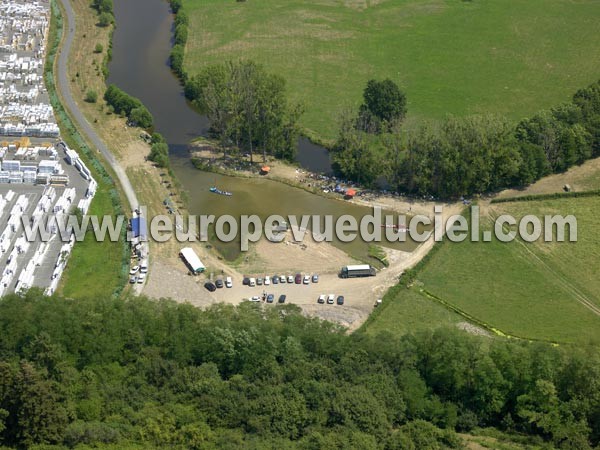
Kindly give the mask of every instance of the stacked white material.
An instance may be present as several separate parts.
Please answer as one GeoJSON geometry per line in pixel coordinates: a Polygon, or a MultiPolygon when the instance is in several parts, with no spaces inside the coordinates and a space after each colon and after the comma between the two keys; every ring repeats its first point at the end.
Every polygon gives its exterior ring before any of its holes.
{"type": "Polygon", "coordinates": [[[0,219],[4,214],[4,209],[5,209],[8,202],[6,200],[1,194],[0,196],[0,219]]]}
{"type": "Polygon", "coordinates": [[[13,184],[19,184],[23,183],[23,172],[19,171],[11,171],[9,177],[9,183],[13,184]]]}
{"type": "Polygon", "coordinates": [[[23,172],[23,182],[26,183],[32,184],[35,183],[37,177],[37,173],[36,172],[26,171],[27,172],[23,172]]]}
{"type": "Polygon", "coordinates": [[[27,151],[27,148],[25,147],[20,147],[17,151],[14,158],[19,160],[23,159],[27,151]]]}
{"type": "MultiPolygon", "coordinates": [[[[54,200],[55,194],[54,192],[54,195],[49,195],[46,193],[44,193],[38,204],[36,208],[36,212],[44,214],[49,212],[50,209],[54,200]]],[[[52,189],[51,187],[52,191],[54,191],[53,187],[52,189]]]]}
{"type": "Polygon", "coordinates": [[[20,255],[25,253],[28,251],[30,244],[25,235],[23,234],[15,241],[14,248],[18,253],[20,255]]]}
{"type": "Polygon", "coordinates": [[[49,160],[41,160],[38,166],[38,173],[43,174],[52,174],[56,172],[59,165],[57,161],[49,160]]]}
{"type": "Polygon", "coordinates": [[[14,233],[12,229],[8,224],[7,226],[4,230],[0,236],[0,252],[2,253],[6,253],[6,252],[10,246],[10,242],[12,238],[14,233]]]}
{"type": "Polygon", "coordinates": [[[69,243],[65,244],[61,248],[53,273],[51,277],[51,283],[45,291],[45,295],[51,295],[55,292],[67,262],[75,242],[75,236],[71,236],[69,243]]]}
{"type": "Polygon", "coordinates": [[[78,208],[85,216],[89,210],[90,204],[91,206],[92,197],[81,198],[78,204],[78,208]]]}
{"type": "Polygon", "coordinates": [[[65,146],[65,151],[67,162],[72,165],[75,165],[76,162],[79,161],[79,156],[77,152],[65,146]]]}
{"type": "Polygon", "coordinates": [[[37,174],[35,181],[36,184],[42,185],[46,185],[49,183],[51,176],[50,174],[37,174]]]}
{"type": "Polygon", "coordinates": [[[22,270],[18,278],[16,283],[15,292],[18,292],[22,290],[26,290],[32,287],[34,279],[34,273],[36,266],[34,261],[30,260],[27,264],[22,270]]]}
{"type": "Polygon", "coordinates": [[[0,171],[0,183],[9,183],[10,176],[10,172],[6,171],[2,170],[4,171],[0,171]]]}
{"type": "Polygon", "coordinates": [[[92,178],[89,183],[88,187],[86,191],[86,197],[94,197],[97,188],[97,184],[96,181],[92,178]]]}
{"type": "Polygon", "coordinates": [[[17,269],[17,262],[15,257],[11,262],[7,264],[2,274],[2,278],[0,280],[0,287],[2,288],[2,292],[8,288],[12,281],[14,277],[15,273],[17,269]]]}
{"type": "Polygon", "coordinates": [[[76,193],[75,188],[66,188],[54,206],[53,211],[56,214],[63,213],[67,213],[70,207],[75,199],[76,193]]]}
{"type": "MultiPolygon", "coordinates": [[[[23,214],[29,205],[29,200],[28,196],[24,195],[20,195],[17,199],[16,203],[15,204],[11,210],[11,216],[19,216],[23,214]]],[[[8,193],[7,195],[7,200],[8,198],[8,193]]],[[[11,192],[13,191],[9,191],[9,193],[11,192]]]]}
{"type": "Polygon", "coordinates": [[[20,171],[21,169],[21,165],[20,161],[10,160],[4,160],[2,164],[2,169],[5,171],[20,171]]]}

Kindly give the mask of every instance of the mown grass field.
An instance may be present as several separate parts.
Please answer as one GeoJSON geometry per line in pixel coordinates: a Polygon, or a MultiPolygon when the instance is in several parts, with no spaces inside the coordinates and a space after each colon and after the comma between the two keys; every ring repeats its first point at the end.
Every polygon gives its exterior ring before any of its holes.
{"type": "Polygon", "coordinates": [[[366,81],[371,78],[392,78],[408,93],[409,120],[490,112],[518,119],[566,100],[578,89],[598,79],[600,75],[600,48],[597,43],[600,32],[600,3],[596,0],[515,0],[496,2],[477,0],[268,0],[243,2],[214,0],[183,0],[191,20],[185,65],[190,74],[197,72],[202,66],[230,59],[249,58],[260,62],[286,79],[293,99],[306,103],[306,112],[301,122],[307,129],[325,138],[335,138],[337,114],[345,107],[358,105],[366,81]]]}
{"type": "Polygon", "coordinates": [[[494,214],[508,213],[518,217],[527,214],[543,215],[550,214],[575,214],[578,222],[578,243],[543,243],[523,244],[518,241],[506,244],[495,240],[489,243],[477,243],[469,242],[444,244],[418,276],[419,285],[427,291],[502,332],[528,338],[571,343],[600,342],[600,316],[581,303],[581,299],[585,299],[596,305],[600,304],[600,283],[596,271],[600,255],[599,227],[594,216],[600,205],[600,197],[502,204],[494,206],[494,214]]]}
{"type": "Polygon", "coordinates": [[[399,287],[391,290],[383,299],[385,305],[382,305],[383,311],[376,311],[363,328],[366,333],[374,335],[381,333],[388,332],[399,335],[427,330],[445,326],[452,326],[465,321],[460,315],[427,298],[419,292],[417,288],[409,288],[399,287]]]}

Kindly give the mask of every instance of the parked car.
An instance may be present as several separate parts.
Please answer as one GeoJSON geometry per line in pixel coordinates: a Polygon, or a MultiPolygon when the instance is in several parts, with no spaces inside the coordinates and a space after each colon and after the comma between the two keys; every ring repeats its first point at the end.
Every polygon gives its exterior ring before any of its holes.
{"type": "Polygon", "coordinates": [[[317,274],[313,274],[312,278],[312,282],[314,283],[318,283],[319,279],[319,275],[317,274]]]}
{"type": "Polygon", "coordinates": [[[265,276],[264,281],[264,285],[269,285],[271,284],[271,280],[269,276],[265,276]]]}
{"type": "Polygon", "coordinates": [[[329,304],[333,304],[335,299],[335,295],[333,294],[329,294],[327,299],[327,303],[329,304]]]}
{"type": "Polygon", "coordinates": [[[224,283],[222,279],[217,279],[215,282],[216,287],[219,288],[219,289],[224,287],[224,283]]]}
{"type": "Polygon", "coordinates": [[[263,279],[264,278],[260,277],[256,279],[256,285],[260,286],[263,285],[263,279]]]}
{"type": "Polygon", "coordinates": [[[268,294],[266,300],[267,303],[273,303],[274,299],[274,295],[272,294],[268,294]]]}
{"type": "Polygon", "coordinates": [[[232,288],[233,284],[232,283],[232,278],[228,276],[227,278],[226,276],[225,286],[228,288],[232,288]]]}
{"type": "Polygon", "coordinates": [[[243,285],[250,285],[250,278],[248,277],[244,277],[243,280],[243,285]]]}
{"type": "Polygon", "coordinates": [[[303,281],[304,284],[309,284],[310,282],[310,277],[309,275],[305,275],[303,281]]]}
{"type": "Polygon", "coordinates": [[[341,295],[337,297],[337,304],[339,305],[343,305],[344,303],[344,296],[341,296],[341,295]]]}
{"type": "Polygon", "coordinates": [[[144,274],[148,272],[148,267],[146,262],[142,262],[140,265],[140,273],[144,273],[144,274]]]}
{"type": "Polygon", "coordinates": [[[204,285],[204,286],[208,291],[212,292],[216,291],[217,288],[216,287],[212,282],[206,282],[204,285]]]}
{"type": "Polygon", "coordinates": [[[139,271],[140,267],[137,265],[136,265],[131,268],[129,273],[131,274],[129,275],[134,275],[139,271]]]}
{"type": "Polygon", "coordinates": [[[142,284],[145,280],[146,275],[145,273],[141,273],[137,278],[137,283],[142,284]]]}
{"type": "Polygon", "coordinates": [[[326,299],[326,296],[323,294],[321,294],[318,298],[317,302],[320,304],[324,304],[326,299]]]}
{"type": "Polygon", "coordinates": [[[260,302],[261,300],[260,296],[254,296],[249,300],[252,302],[260,302]]]}
{"type": "Polygon", "coordinates": [[[272,277],[272,282],[275,286],[275,284],[279,284],[279,277],[276,275],[272,277]]]}
{"type": "Polygon", "coordinates": [[[256,279],[252,277],[249,280],[249,286],[252,287],[256,286],[256,279]]]}
{"type": "Polygon", "coordinates": [[[135,276],[131,276],[129,280],[129,283],[134,284],[137,282],[137,277],[135,276]]]}
{"type": "Polygon", "coordinates": [[[279,296],[278,302],[281,303],[285,303],[286,299],[286,295],[283,294],[279,296]]]}
{"type": "Polygon", "coordinates": [[[294,283],[294,277],[292,275],[288,275],[287,280],[288,283],[294,283]]]}
{"type": "Polygon", "coordinates": [[[281,282],[279,283],[286,283],[286,278],[285,276],[281,276],[279,281],[281,282]]]}
{"type": "Polygon", "coordinates": [[[302,282],[302,275],[300,274],[296,274],[295,279],[295,283],[297,284],[301,284],[302,282]]]}

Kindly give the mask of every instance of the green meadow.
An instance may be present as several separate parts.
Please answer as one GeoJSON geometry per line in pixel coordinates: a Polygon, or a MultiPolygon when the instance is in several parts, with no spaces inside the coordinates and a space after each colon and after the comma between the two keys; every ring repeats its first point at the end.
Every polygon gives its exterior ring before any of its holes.
{"type": "Polygon", "coordinates": [[[510,0],[498,2],[479,0],[251,0],[244,2],[213,0],[183,0],[191,20],[184,67],[192,75],[204,66],[230,59],[245,58],[256,60],[287,80],[292,100],[304,102],[306,110],[301,123],[310,132],[327,139],[335,138],[339,113],[345,108],[358,106],[366,80],[389,78],[397,82],[408,95],[409,121],[488,112],[504,115],[516,120],[569,99],[576,90],[598,79],[600,72],[600,3],[596,0],[510,0]]]}
{"type": "Polygon", "coordinates": [[[548,214],[574,215],[577,219],[578,242],[527,243],[517,240],[506,244],[495,240],[489,243],[479,242],[445,243],[418,275],[417,283],[420,288],[503,333],[525,338],[570,343],[600,342],[600,316],[593,306],[600,305],[600,281],[597,275],[600,247],[599,229],[595,216],[600,204],[600,197],[507,203],[494,206],[492,215],[511,214],[518,218],[529,213],[542,217],[548,214]]]}

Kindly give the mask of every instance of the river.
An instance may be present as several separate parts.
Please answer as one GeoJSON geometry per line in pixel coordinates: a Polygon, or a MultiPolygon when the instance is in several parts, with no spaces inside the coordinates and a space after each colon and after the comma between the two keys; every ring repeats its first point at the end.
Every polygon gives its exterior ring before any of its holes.
{"type": "MultiPolygon", "coordinates": [[[[287,215],[318,214],[329,214],[335,217],[348,214],[359,219],[369,213],[370,209],[339,200],[324,198],[284,184],[266,179],[250,179],[218,175],[197,170],[191,165],[188,145],[191,140],[207,133],[208,120],[193,109],[185,99],[182,87],[167,65],[173,37],[173,18],[166,0],[114,0],[114,12],[117,26],[113,38],[112,62],[110,62],[108,83],[114,84],[142,101],[154,116],[156,130],[164,136],[169,144],[171,163],[174,173],[189,197],[188,207],[191,214],[231,214],[235,216],[242,214],[256,214],[263,217],[273,214],[287,215]],[[209,186],[216,186],[234,193],[233,197],[222,197],[209,192],[209,186]]],[[[298,150],[298,161],[302,167],[315,172],[328,172],[331,167],[327,150],[312,143],[305,138],[300,138],[298,150]]],[[[351,243],[333,242],[338,246],[354,256],[366,261],[369,244],[357,240],[351,243]]],[[[215,241],[214,245],[226,259],[232,260],[239,256],[239,246],[236,242],[227,244],[215,241]]],[[[389,244],[396,248],[411,250],[416,246],[413,242],[389,244]]]]}

